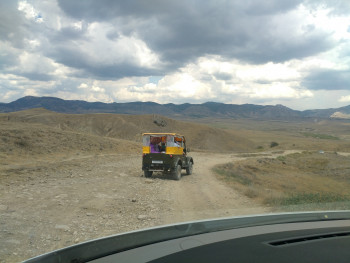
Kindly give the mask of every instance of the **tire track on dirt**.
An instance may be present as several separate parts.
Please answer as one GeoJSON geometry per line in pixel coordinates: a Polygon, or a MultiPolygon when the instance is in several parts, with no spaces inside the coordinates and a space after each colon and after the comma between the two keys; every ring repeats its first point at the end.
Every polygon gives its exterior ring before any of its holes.
{"type": "Polygon", "coordinates": [[[195,162],[193,174],[189,176],[185,175],[185,171],[182,172],[182,177],[180,181],[164,181],[163,192],[163,198],[170,200],[170,212],[163,215],[162,222],[166,224],[188,221],[222,217],[267,213],[269,209],[256,204],[248,198],[239,193],[216,178],[212,171],[212,167],[218,164],[241,160],[246,158],[235,157],[234,155],[224,154],[191,153],[195,162]]]}
{"type": "MultiPolygon", "coordinates": [[[[187,176],[183,169],[181,181],[174,181],[170,176],[155,174],[150,178],[142,177],[141,163],[143,158],[138,154],[114,154],[58,156],[47,161],[39,160],[30,164],[24,163],[2,169],[0,175],[0,223],[2,227],[0,234],[0,262],[17,262],[44,253],[77,243],[101,237],[138,229],[180,222],[213,218],[268,213],[269,209],[254,202],[216,178],[211,169],[214,165],[250,158],[243,155],[208,153],[191,153],[195,163],[192,175],[187,176]]],[[[268,155],[272,158],[286,153],[259,153],[268,155]]]]}

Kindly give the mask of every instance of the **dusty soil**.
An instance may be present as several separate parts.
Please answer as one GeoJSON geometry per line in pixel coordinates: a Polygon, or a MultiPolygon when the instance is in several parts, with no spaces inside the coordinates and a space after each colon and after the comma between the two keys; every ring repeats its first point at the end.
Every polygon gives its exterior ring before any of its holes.
{"type": "Polygon", "coordinates": [[[217,164],[242,159],[233,155],[228,155],[201,153],[191,153],[195,160],[194,173],[187,177],[184,172],[181,181],[175,181],[168,177],[157,173],[150,179],[142,177],[141,164],[141,156],[137,154],[75,155],[59,159],[42,162],[38,161],[22,165],[8,165],[6,169],[3,167],[0,179],[0,262],[17,262],[47,252],[84,241],[128,231],[177,222],[249,214],[258,214],[267,212],[268,208],[260,207],[219,180],[211,173],[211,167],[217,164]]]}
{"type": "MultiPolygon", "coordinates": [[[[182,122],[163,118],[167,123],[167,127],[159,127],[154,122],[154,116],[110,115],[106,114],[80,115],[58,114],[40,109],[0,115],[0,262],[16,262],[57,249],[96,238],[128,231],[178,222],[250,214],[259,214],[269,212],[271,208],[260,205],[213,174],[211,168],[218,164],[223,164],[251,158],[276,157],[298,151],[289,151],[285,149],[300,149],[311,148],[336,151],[349,148],[348,135],[342,132],[344,140],[320,140],[312,138],[306,141],[303,135],[287,134],[285,140],[280,135],[280,128],[273,133],[260,134],[256,132],[255,126],[249,131],[221,130],[194,123],[182,122]],[[141,164],[141,132],[178,131],[186,135],[190,147],[198,151],[191,153],[195,162],[193,175],[183,177],[180,181],[175,181],[168,177],[156,174],[150,179],[142,177],[141,164]],[[260,151],[264,149],[279,151],[274,153],[230,154],[231,151],[240,152],[260,151]],[[272,150],[269,145],[273,139],[281,144],[272,150]],[[208,153],[204,151],[226,151],[226,154],[208,153]]],[[[315,133],[331,133],[316,130],[315,133]]],[[[215,122],[214,128],[220,124],[215,122]]]]}

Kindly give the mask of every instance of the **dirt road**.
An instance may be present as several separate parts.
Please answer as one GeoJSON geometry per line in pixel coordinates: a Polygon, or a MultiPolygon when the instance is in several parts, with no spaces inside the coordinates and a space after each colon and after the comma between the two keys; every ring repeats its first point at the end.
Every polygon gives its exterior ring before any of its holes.
{"type": "Polygon", "coordinates": [[[0,262],[17,262],[47,252],[77,243],[105,236],[148,227],[186,221],[251,214],[259,214],[268,212],[267,208],[261,207],[218,180],[211,172],[211,168],[216,164],[242,159],[233,155],[198,153],[191,153],[195,162],[193,175],[186,176],[184,171],[181,181],[175,181],[160,174],[156,174],[150,179],[142,177],[141,164],[141,157],[135,154],[119,155],[70,156],[46,162],[37,162],[14,166],[2,167],[0,171],[0,262]]]}
{"type": "Polygon", "coordinates": [[[171,211],[163,216],[164,223],[171,223],[192,220],[198,220],[202,219],[242,215],[249,214],[258,214],[267,212],[267,210],[254,203],[248,198],[242,195],[215,178],[211,169],[215,165],[219,163],[226,163],[230,161],[242,159],[233,155],[213,154],[210,155],[198,153],[194,154],[195,168],[193,175],[189,176],[183,175],[180,182],[168,181],[164,184],[164,189],[163,194],[167,195],[171,202],[171,211]]]}

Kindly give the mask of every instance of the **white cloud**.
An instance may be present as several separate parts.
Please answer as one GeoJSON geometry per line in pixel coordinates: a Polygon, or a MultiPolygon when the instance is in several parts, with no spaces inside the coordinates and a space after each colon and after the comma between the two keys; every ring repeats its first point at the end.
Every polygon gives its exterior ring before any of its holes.
{"type": "Polygon", "coordinates": [[[255,81],[266,81],[268,82],[282,80],[292,80],[300,78],[300,73],[294,68],[289,66],[289,63],[274,63],[270,62],[262,65],[245,65],[241,67],[236,71],[236,76],[242,80],[255,81]]]}
{"type": "Polygon", "coordinates": [[[80,93],[65,91],[57,91],[57,92],[50,94],[53,96],[68,100],[82,100],[90,102],[104,102],[109,103],[113,102],[113,100],[108,94],[100,93],[88,92],[80,93]]]}
{"type": "Polygon", "coordinates": [[[159,66],[160,62],[158,55],[151,51],[151,50],[144,41],[133,36],[125,36],[121,35],[116,39],[109,39],[107,36],[110,31],[114,29],[114,25],[107,23],[101,23],[96,22],[89,24],[86,37],[90,39],[87,43],[85,39],[75,41],[76,45],[87,57],[91,64],[96,66],[101,65],[114,65],[126,62],[144,67],[151,67],[153,68],[159,66]]]}
{"type": "Polygon", "coordinates": [[[350,32],[348,31],[349,21],[349,17],[344,15],[336,16],[331,14],[332,10],[331,8],[327,8],[321,7],[311,12],[302,5],[301,4],[301,8],[304,9],[304,15],[302,18],[305,22],[320,28],[324,31],[327,31],[331,33],[333,38],[339,40],[350,39],[350,32]]]}
{"type": "Polygon", "coordinates": [[[85,83],[81,83],[78,87],[78,89],[88,89],[88,85],[85,83]]]}
{"type": "Polygon", "coordinates": [[[89,87],[89,85],[85,83],[81,83],[78,87],[78,89],[82,89],[92,91],[90,92],[95,92],[104,93],[105,91],[105,89],[104,88],[100,88],[99,85],[99,81],[94,81],[89,87]]]}
{"type": "Polygon", "coordinates": [[[4,96],[0,96],[0,102],[9,102],[24,96],[30,95],[37,96],[47,96],[58,86],[58,81],[49,81],[31,80],[25,77],[20,76],[12,74],[0,74],[0,81],[1,79],[0,88],[0,94],[5,94],[4,96]]]}
{"type": "Polygon", "coordinates": [[[77,21],[79,22],[75,22],[74,21],[73,26],[76,30],[82,30],[83,25],[82,21],[77,21]]]}
{"type": "MultiPolygon", "coordinates": [[[[3,100],[6,101],[11,98],[21,93],[18,91],[11,90],[11,91],[4,92],[6,93],[3,95],[3,100]]],[[[1,86],[0,89],[1,91],[1,86]]]]}
{"type": "Polygon", "coordinates": [[[337,101],[342,102],[350,102],[350,95],[346,95],[348,96],[343,96],[337,101]]]}
{"type": "Polygon", "coordinates": [[[286,85],[282,83],[276,83],[272,85],[266,85],[261,87],[253,88],[248,94],[248,96],[252,98],[267,99],[298,99],[308,97],[312,97],[313,95],[314,94],[310,91],[306,90],[299,90],[286,85]]]}
{"type": "Polygon", "coordinates": [[[134,100],[147,101],[153,101],[161,103],[175,102],[180,103],[195,101],[200,102],[213,101],[220,101],[230,103],[234,101],[249,101],[256,100],[260,102],[269,101],[276,99],[294,99],[309,98],[313,96],[312,92],[304,88],[300,87],[301,75],[297,69],[300,65],[296,62],[279,64],[269,63],[261,65],[252,65],[242,64],[237,61],[223,61],[220,57],[200,57],[198,64],[190,64],[183,68],[178,72],[164,76],[157,84],[151,83],[135,83],[120,88],[116,87],[117,91],[113,91],[113,95],[121,101],[130,101],[134,100]],[[215,78],[219,74],[225,74],[229,76],[227,80],[215,78]]]}
{"type": "Polygon", "coordinates": [[[20,54],[19,59],[20,64],[18,66],[16,70],[20,72],[28,72],[37,73],[41,74],[44,73],[48,74],[54,71],[57,64],[51,59],[37,53],[30,53],[25,51],[20,54]]]}
{"type": "Polygon", "coordinates": [[[106,90],[97,86],[92,86],[91,89],[92,91],[97,92],[104,93],[105,91],[106,90]]]}
{"type": "Polygon", "coordinates": [[[206,96],[207,88],[207,84],[202,82],[196,78],[196,76],[186,72],[176,73],[165,77],[158,82],[158,88],[163,91],[163,95],[173,98],[185,98],[204,99],[206,96]]]}
{"type": "Polygon", "coordinates": [[[38,90],[31,88],[29,89],[25,89],[23,94],[26,96],[38,96],[39,94],[38,95],[38,90]]]}
{"type": "Polygon", "coordinates": [[[34,20],[36,22],[41,23],[43,22],[43,18],[42,18],[40,13],[30,4],[26,1],[19,1],[18,4],[18,10],[23,12],[24,13],[26,18],[34,20]]]}
{"type": "Polygon", "coordinates": [[[39,40],[38,39],[34,39],[28,40],[30,39],[25,39],[25,43],[26,43],[29,50],[33,51],[37,49],[39,47],[40,47],[41,44],[39,40]]]}

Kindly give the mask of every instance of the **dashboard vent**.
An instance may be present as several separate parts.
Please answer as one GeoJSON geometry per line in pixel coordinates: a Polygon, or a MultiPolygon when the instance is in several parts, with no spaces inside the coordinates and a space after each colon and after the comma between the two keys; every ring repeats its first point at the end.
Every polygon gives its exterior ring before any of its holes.
{"type": "Polygon", "coordinates": [[[268,243],[269,245],[276,246],[281,246],[304,242],[320,240],[325,239],[333,238],[350,236],[350,232],[342,232],[340,233],[334,233],[318,235],[308,236],[301,237],[290,239],[274,241],[268,243]]]}

